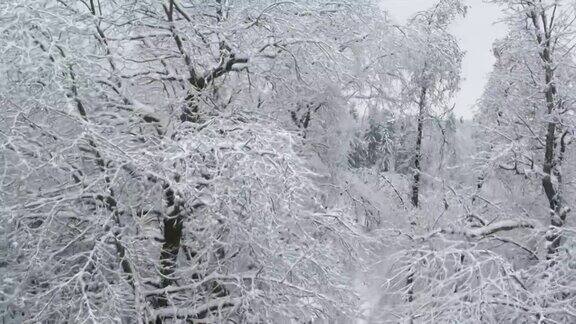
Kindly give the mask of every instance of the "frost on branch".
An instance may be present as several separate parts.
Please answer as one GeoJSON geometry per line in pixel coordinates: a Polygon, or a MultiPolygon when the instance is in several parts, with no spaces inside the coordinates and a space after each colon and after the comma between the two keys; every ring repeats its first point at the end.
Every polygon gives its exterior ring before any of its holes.
{"type": "Polygon", "coordinates": [[[461,0],[438,0],[403,23],[390,18],[387,2],[371,0],[161,0],[74,1],[70,0],[0,0],[0,320],[9,323],[308,323],[339,322],[576,323],[573,201],[575,197],[574,112],[576,71],[574,61],[574,6],[564,0],[490,1],[501,5],[508,34],[493,45],[495,63],[472,120],[458,115],[454,99],[467,76],[464,44],[453,33],[454,24],[466,23],[468,7],[461,0]]]}

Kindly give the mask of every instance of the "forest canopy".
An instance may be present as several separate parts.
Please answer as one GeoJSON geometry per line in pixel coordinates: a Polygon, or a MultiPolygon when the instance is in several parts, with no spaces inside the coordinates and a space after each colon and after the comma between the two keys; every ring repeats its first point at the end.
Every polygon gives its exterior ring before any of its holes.
{"type": "Polygon", "coordinates": [[[464,0],[439,0],[400,24],[386,10],[386,2],[374,0],[2,0],[0,4],[0,318],[3,323],[525,323],[576,323],[576,227],[571,209],[576,197],[576,157],[573,150],[576,94],[576,2],[567,0],[489,0],[502,10],[508,34],[492,45],[496,60],[472,120],[457,118],[453,103],[463,81],[462,62],[466,54],[449,27],[468,12],[464,0]]]}

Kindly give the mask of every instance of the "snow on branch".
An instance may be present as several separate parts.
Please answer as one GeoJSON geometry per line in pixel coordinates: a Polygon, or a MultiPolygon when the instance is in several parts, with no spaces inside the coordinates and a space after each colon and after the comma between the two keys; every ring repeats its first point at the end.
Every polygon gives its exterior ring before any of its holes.
{"type": "Polygon", "coordinates": [[[476,238],[483,237],[491,235],[496,234],[503,231],[509,231],[517,229],[528,228],[532,229],[534,228],[538,228],[540,224],[534,221],[525,219],[511,219],[509,220],[505,220],[494,222],[485,226],[475,228],[451,227],[444,228],[437,230],[434,234],[439,233],[443,234],[460,235],[471,238],[476,238]]]}

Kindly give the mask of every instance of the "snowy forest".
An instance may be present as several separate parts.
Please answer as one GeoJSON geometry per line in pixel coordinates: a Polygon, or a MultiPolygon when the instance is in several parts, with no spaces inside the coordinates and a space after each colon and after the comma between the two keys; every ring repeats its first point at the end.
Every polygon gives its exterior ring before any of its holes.
{"type": "Polygon", "coordinates": [[[501,9],[507,34],[491,46],[495,62],[471,119],[454,114],[454,99],[463,83],[462,62],[466,54],[449,26],[467,14],[468,6],[463,0],[439,0],[414,14],[404,23],[398,23],[381,0],[0,0],[0,323],[576,323],[576,223],[571,209],[576,197],[576,0],[486,0],[501,9]]]}

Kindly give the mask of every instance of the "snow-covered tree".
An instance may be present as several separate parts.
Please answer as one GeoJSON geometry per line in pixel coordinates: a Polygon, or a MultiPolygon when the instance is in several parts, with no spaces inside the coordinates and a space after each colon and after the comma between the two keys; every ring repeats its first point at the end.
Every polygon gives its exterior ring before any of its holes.
{"type": "Polygon", "coordinates": [[[462,2],[455,0],[442,0],[428,10],[418,13],[411,19],[406,32],[409,39],[407,53],[406,72],[410,78],[404,91],[409,102],[417,105],[417,129],[413,163],[414,171],[411,201],[413,205],[418,208],[421,182],[424,127],[426,120],[435,111],[441,110],[446,106],[448,101],[456,92],[459,88],[461,63],[463,55],[454,36],[448,30],[449,25],[457,16],[465,14],[466,8],[462,2]]]}
{"type": "Polygon", "coordinates": [[[553,255],[561,244],[560,232],[565,223],[570,207],[565,196],[570,193],[563,183],[570,169],[569,165],[563,166],[565,160],[569,155],[573,121],[572,115],[573,91],[572,43],[573,27],[570,19],[573,9],[568,7],[568,3],[553,1],[538,1],[533,3],[509,4],[511,32],[508,37],[495,45],[494,51],[498,61],[482,102],[482,109],[479,117],[486,133],[492,135],[489,145],[491,159],[490,164],[503,173],[507,170],[525,177],[538,191],[544,193],[548,207],[542,206],[538,218],[550,216],[551,230],[546,237],[549,241],[548,254],[553,255]]]}
{"type": "Polygon", "coordinates": [[[574,4],[559,0],[493,0],[505,11],[510,34],[494,44],[495,63],[474,121],[458,120],[450,104],[461,83],[460,68],[464,54],[449,27],[468,10],[461,0],[439,0],[431,8],[418,12],[404,24],[397,24],[383,9],[388,3],[374,0],[161,0],[7,0],[0,2],[0,317],[4,322],[77,323],[201,323],[432,322],[575,322],[576,314],[575,228],[570,209],[574,197],[574,77],[574,4]]]}
{"type": "Polygon", "coordinates": [[[308,105],[308,113],[318,105],[341,108],[325,101],[302,102],[297,98],[316,97],[334,87],[331,83],[345,77],[343,46],[359,37],[351,29],[368,10],[363,4],[335,3],[331,1],[298,2],[252,1],[39,1],[31,3],[17,0],[2,3],[1,67],[9,78],[2,81],[2,232],[9,241],[3,255],[2,309],[5,319],[39,322],[108,322],[225,321],[258,322],[281,318],[300,321],[353,315],[356,299],[347,276],[361,240],[346,214],[321,206],[314,173],[300,154],[301,141],[285,128],[282,118],[289,119],[294,106],[308,105]]]}
{"type": "Polygon", "coordinates": [[[455,192],[460,208],[439,217],[431,228],[415,235],[399,231],[394,240],[399,250],[388,268],[390,272],[383,281],[385,292],[379,305],[384,305],[384,310],[373,315],[376,320],[399,318],[425,322],[530,322],[553,323],[574,321],[574,287],[570,282],[575,273],[573,266],[573,230],[568,216],[573,193],[571,177],[574,169],[570,147],[572,134],[573,26],[574,7],[563,1],[500,1],[508,16],[509,35],[495,44],[494,49],[497,61],[479,106],[477,133],[475,137],[479,150],[473,164],[479,180],[455,192]]]}

